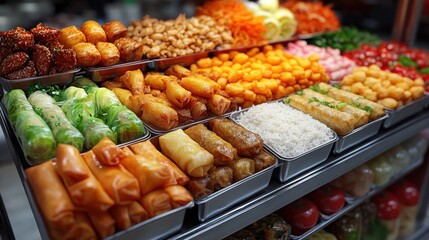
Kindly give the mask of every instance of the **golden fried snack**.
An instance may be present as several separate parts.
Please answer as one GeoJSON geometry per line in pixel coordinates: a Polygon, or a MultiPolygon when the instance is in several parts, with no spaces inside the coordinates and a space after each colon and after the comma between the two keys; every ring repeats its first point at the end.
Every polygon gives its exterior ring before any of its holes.
{"type": "Polygon", "coordinates": [[[124,230],[135,224],[139,223],[149,218],[147,211],[136,201],[135,201],[128,205],[116,205],[111,208],[110,212],[116,221],[116,225],[120,230],[124,230]]]}
{"type": "Polygon", "coordinates": [[[75,45],[79,43],[83,43],[86,42],[86,38],[84,34],[75,26],[71,26],[61,29],[61,32],[58,39],[60,43],[64,45],[64,48],[68,48],[69,49],[73,47],[75,45]]]}
{"type": "MultiPolygon", "coordinates": [[[[134,95],[128,90],[121,87],[113,87],[112,85],[112,88],[107,87],[109,89],[114,92],[122,104],[126,106],[126,107],[130,109],[130,105],[131,105],[130,101],[130,97],[134,95]]],[[[114,83],[118,83],[120,82],[110,81],[105,81],[107,82],[102,82],[104,83],[109,82],[114,83]]],[[[102,84],[103,87],[106,87],[106,86],[102,84]]],[[[120,84],[122,84],[121,82],[120,84]]]]}
{"type": "Polygon", "coordinates": [[[115,233],[115,221],[111,214],[108,212],[88,212],[88,215],[90,219],[93,224],[95,229],[100,237],[104,239],[105,238],[115,233]]]}
{"type": "Polygon", "coordinates": [[[253,159],[247,158],[241,158],[233,161],[228,165],[233,171],[233,178],[234,182],[236,182],[249,176],[255,173],[255,164],[253,159]]]}
{"type": "Polygon", "coordinates": [[[111,140],[107,137],[103,137],[92,149],[98,161],[99,161],[103,164],[109,166],[114,166],[119,164],[120,162],[125,156],[120,148],[111,140]]]}
{"type": "Polygon", "coordinates": [[[118,39],[122,37],[126,37],[127,33],[127,29],[121,22],[117,20],[113,20],[102,25],[102,27],[104,30],[106,34],[107,40],[109,42],[113,42],[118,39]]]}
{"type": "Polygon", "coordinates": [[[189,190],[194,198],[199,198],[197,199],[203,198],[209,195],[214,192],[214,185],[212,180],[210,176],[205,176],[207,177],[195,178],[191,178],[189,183],[187,185],[188,190],[189,190]]]}
{"type": "Polygon", "coordinates": [[[231,104],[231,100],[228,99],[218,94],[214,94],[211,98],[208,99],[208,101],[207,105],[208,109],[216,115],[219,116],[225,114],[230,108],[231,104]]]}
{"type": "Polygon", "coordinates": [[[276,158],[264,151],[265,150],[261,151],[259,155],[258,155],[253,158],[255,163],[255,172],[258,172],[276,163],[276,158]]]}
{"type": "Polygon", "coordinates": [[[183,88],[180,84],[175,81],[166,81],[166,88],[165,93],[170,101],[175,105],[180,108],[182,108],[186,106],[189,102],[192,95],[193,94],[189,91],[183,88]]]}
{"type": "Polygon", "coordinates": [[[180,65],[174,65],[170,67],[165,71],[165,74],[170,75],[176,76],[176,77],[180,79],[186,77],[190,76],[191,75],[191,71],[188,69],[180,65]]]}
{"type": "Polygon", "coordinates": [[[138,70],[127,71],[117,79],[120,82],[124,83],[127,89],[131,91],[133,95],[145,94],[144,93],[144,86],[145,86],[143,73],[142,73],[140,69],[136,69],[138,70]]]}
{"type": "Polygon", "coordinates": [[[202,97],[207,98],[211,98],[215,93],[221,89],[220,85],[216,82],[204,76],[200,75],[193,75],[195,76],[184,77],[181,79],[180,84],[181,86],[192,93],[193,95],[202,97]]]}
{"type": "Polygon", "coordinates": [[[130,90],[124,89],[125,87],[125,85],[121,82],[113,80],[109,81],[103,81],[101,84],[101,86],[113,91],[114,88],[121,89],[128,91],[130,90]]]}
{"type": "Polygon", "coordinates": [[[133,39],[127,37],[123,37],[114,41],[115,46],[117,47],[120,53],[120,57],[121,61],[125,63],[128,62],[137,61],[142,59],[143,53],[143,44],[133,40],[133,39]]]}
{"type": "Polygon", "coordinates": [[[177,208],[181,206],[185,205],[193,200],[192,196],[190,194],[187,189],[180,185],[173,185],[165,188],[164,189],[165,192],[170,196],[171,200],[171,204],[173,208],[177,208]]]}
{"type": "Polygon", "coordinates": [[[161,214],[169,211],[173,209],[173,207],[171,203],[171,199],[169,194],[162,189],[157,190],[144,195],[140,202],[145,210],[147,210],[149,217],[154,217],[161,214]]]}
{"type": "Polygon", "coordinates": [[[192,118],[197,121],[197,120],[201,120],[206,118],[208,117],[208,113],[206,104],[204,103],[203,99],[192,96],[189,102],[186,107],[190,109],[192,118]]]}
{"type": "Polygon", "coordinates": [[[92,67],[97,65],[101,60],[101,55],[99,51],[97,49],[94,44],[90,43],[79,43],[75,45],[74,44],[73,49],[76,53],[77,60],[78,64],[84,67],[92,67]]]}
{"type": "Polygon", "coordinates": [[[96,22],[92,20],[88,20],[82,24],[80,29],[85,36],[86,38],[86,42],[94,44],[94,45],[99,42],[106,42],[107,39],[106,34],[104,30],[99,23],[96,22]]]}
{"type": "Polygon", "coordinates": [[[118,49],[117,48],[113,43],[105,42],[100,42],[96,43],[96,49],[100,52],[101,58],[101,59],[99,63],[100,66],[111,66],[116,64],[119,63],[120,58],[120,54],[118,49]]]}
{"type": "Polygon", "coordinates": [[[229,167],[225,166],[221,167],[213,167],[213,168],[209,170],[209,175],[213,183],[213,187],[215,191],[219,190],[228,186],[232,184],[233,182],[233,169],[229,167]]]}
{"type": "Polygon", "coordinates": [[[156,72],[149,72],[148,74],[147,72],[145,79],[145,83],[149,85],[152,89],[161,90],[159,91],[164,91],[166,87],[165,82],[165,81],[170,79],[169,77],[161,74],[162,73],[156,72]]]}

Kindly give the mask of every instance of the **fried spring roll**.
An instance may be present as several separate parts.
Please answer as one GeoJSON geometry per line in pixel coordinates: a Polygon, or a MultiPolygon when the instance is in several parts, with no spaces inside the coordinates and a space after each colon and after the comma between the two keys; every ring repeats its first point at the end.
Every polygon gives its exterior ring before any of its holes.
{"type": "Polygon", "coordinates": [[[206,77],[200,75],[196,75],[196,76],[183,77],[180,82],[180,85],[184,88],[189,91],[194,95],[206,98],[211,98],[215,92],[219,91],[221,87],[218,83],[206,77]]]}
{"type": "Polygon", "coordinates": [[[258,172],[276,163],[276,158],[264,151],[260,151],[262,152],[258,155],[254,157],[255,167],[255,172],[258,172]]]}
{"type": "Polygon", "coordinates": [[[233,161],[228,165],[233,171],[233,178],[234,182],[236,182],[249,176],[255,173],[255,164],[253,159],[247,158],[241,158],[233,161]]]}
{"type": "Polygon", "coordinates": [[[190,109],[192,118],[197,121],[200,120],[205,119],[208,117],[208,113],[206,104],[204,102],[197,98],[193,97],[192,96],[187,106],[187,108],[189,108],[190,109]]]}
{"type": "Polygon", "coordinates": [[[124,156],[120,148],[112,141],[108,138],[107,137],[103,137],[93,148],[92,150],[96,157],[98,161],[105,165],[110,166],[118,165],[120,162],[124,157],[124,156]]]}
{"type": "Polygon", "coordinates": [[[214,192],[215,191],[222,189],[232,184],[234,179],[233,178],[233,169],[229,167],[215,167],[217,168],[213,168],[209,171],[209,175],[213,183],[214,192]]]}
{"type": "Polygon", "coordinates": [[[153,191],[143,196],[142,200],[141,198],[141,203],[144,209],[147,211],[150,218],[154,217],[161,214],[169,211],[173,209],[173,207],[171,204],[171,199],[169,194],[162,189],[158,189],[160,190],[153,191]]]}
{"type": "Polygon", "coordinates": [[[190,100],[192,93],[184,88],[175,81],[165,81],[166,85],[165,93],[170,101],[175,105],[180,108],[184,108],[188,103],[190,100]]]}
{"type": "Polygon", "coordinates": [[[188,190],[189,190],[194,198],[196,198],[200,199],[205,197],[209,195],[214,192],[214,185],[212,180],[210,176],[205,176],[207,177],[197,178],[191,178],[188,184],[187,185],[188,190]]]}
{"type": "Polygon", "coordinates": [[[352,132],[356,123],[356,119],[351,115],[326,106],[314,101],[310,101],[302,96],[297,95],[293,95],[287,98],[288,104],[296,109],[297,109],[312,116],[314,118],[323,123],[333,130],[339,135],[346,135],[352,132]]]}
{"type": "Polygon", "coordinates": [[[164,130],[168,130],[174,128],[178,125],[179,119],[177,111],[170,107],[162,103],[152,100],[146,100],[141,102],[140,108],[141,112],[142,112],[140,116],[143,121],[153,125],[154,126],[160,128],[164,130]]]}
{"type": "Polygon", "coordinates": [[[180,185],[174,185],[164,188],[164,190],[168,195],[169,195],[171,200],[171,204],[173,208],[177,208],[185,205],[193,200],[192,196],[190,194],[187,189],[180,185]]]}
{"type": "Polygon", "coordinates": [[[248,157],[253,157],[258,155],[261,151],[263,147],[263,141],[261,137],[257,134],[247,130],[243,127],[235,123],[230,120],[223,118],[217,118],[209,121],[210,129],[220,137],[231,144],[231,145],[237,149],[238,155],[248,157]]]}
{"type": "Polygon", "coordinates": [[[175,109],[178,115],[179,120],[178,120],[180,125],[181,125],[193,122],[194,121],[192,117],[190,109],[186,108],[179,108],[175,109]]]}
{"type": "Polygon", "coordinates": [[[198,124],[189,128],[185,130],[185,133],[195,141],[201,146],[213,155],[214,159],[214,166],[222,166],[226,165],[234,159],[234,157],[237,153],[237,151],[232,145],[221,138],[213,132],[209,130],[202,124],[198,124]]]}
{"type": "Polygon", "coordinates": [[[57,240],[73,240],[77,239],[86,240],[97,240],[97,235],[90,221],[85,212],[75,212],[75,220],[72,226],[67,229],[63,230],[58,229],[49,224],[50,223],[46,224],[49,231],[49,235],[51,239],[57,240]]]}
{"type": "Polygon", "coordinates": [[[380,104],[370,101],[359,95],[353,93],[338,89],[328,84],[324,83],[319,83],[319,88],[325,92],[327,92],[327,95],[333,98],[346,103],[350,104],[354,106],[359,106],[363,108],[368,107],[371,109],[369,118],[371,119],[369,120],[375,120],[385,115],[384,110],[384,106],[380,104]]]}
{"type": "Polygon", "coordinates": [[[127,89],[128,89],[134,94],[132,95],[144,94],[144,89],[145,85],[144,78],[143,74],[140,69],[136,69],[138,70],[127,71],[117,79],[119,82],[123,82],[127,89]]]}
{"type": "Polygon", "coordinates": [[[337,109],[342,112],[348,113],[355,117],[356,121],[356,122],[354,127],[357,128],[369,122],[369,112],[367,112],[361,109],[352,106],[322,94],[317,92],[310,89],[305,89],[303,90],[303,94],[302,96],[310,100],[310,99],[315,98],[319,101],[327,102],[328,103],[332,104],[335,109],[337,109]]]}
{"type": "Polygon", "coordinates": [[[108,212],[88,212],[88,215],[95,229],[100,237],[104,239],[105,238],[115,233],[115,221],[111,214],[108,212]]]}
{"type": "Polygon", "coordinates": [[[173,172],[174,176],[176,180],[178,185],[184,185],[189,182],[189,177],[175,164],[169,159],[156,149],[156,148],[149,140],[147,141],[146,141],[131,145],[130,147],[133,152],[138,155],[144,155],[148,157],[149,158],[154,159],[160,163],[170,168],[173,172]]]}
{"type": "Polygon", "coordinates": [[[159,141],[162,152],[173,161],[185,172],[190,176],[195,177],[202,177],[207,175],[207,171],[210,169],[213,164],[213,155],[203,148],[196,142],[189,137],[181,128],[177,130],[173,131],[159,137],[159,141]]]}
{"type": "Polygon", "coordinates": [[[128,209],[128,205],[114,205],[110,210],[110,212],[113,218],[115,219],[116,227],[121,230],[124,230],[132,226],[132,223],[129,214],[128,209]]]}
{"type": "Polygon", "coordinates": [[[97,44],[99,42],[106,42],[107,39],[106,34],[104,30],[101,26],[100,24],[95,21],[91,20],[88,20],[82,24],[80,29],[85,36],[86,37],[86,41],[93,44],[97,44]]]}
{"type": "Polygon", "coordinates": [[[147,74],[144,81],[147,84],[153,89],[164,91],[166,88],[165,80],[167,76],[160,74],[162,73],[156,72],[151,72],[147,74]]]}
{"type": "Polygon", "coordinates": [[[71,145],[59,144],[57,147],[56,155],[57,169],[64,182],[72,200],[77,207],[81,207],[89,211],[107,211],[114,203],[114,202],[105,191],[98,180],[97,180],[88,167],[77,149],[71,145]]]}
{"type": "Polygon", "coordinates": [[[115,202],[116,204],[123,205],[129,204],[133,201],[137,200],[141,197],[139,184],[137,179],[130,173],[120,164],[113,166],[109,166],[105,165],[98,161],[95,155],[91,150],[83,155],[84,160],[92,172],[99,181],[105,190],[109,195],[115,202]]]}
{"type": "Polygon", "coordinates": [[[135,201],[128,205],[128,211],[130,218],[131,222],[133,225],[141,222],[148,219],[149,217],[148,213],[147,212],[142,206],[139,202],[135,201]]]}
{"type": "Polygon", "coordinates": [[[231,100],[228,99],[220,95],[216,94],[215,94],[210,98],[208,99],[208,103],[207,105],[208,109],[216,115],[219,116],[225,114],[230,108],[231,104],[231,100]]]}
{"type": "Polygon", "coordinates": [[[191,73],[192,72],[188,69],[180,65],[174,65],[170,67],[164,72],[168,75],[172,75],[175,76],[180,79],[186,77],[188,77],[191,73]]]}
{"type": "Polygon", "coordinates": [[[132,174],[138,179],[140,187],[141,192],[143,195],[152,191],[156,189],[161,188],[172,185],[177,184],[172,169],[162,164],[157,161],[146,156],[140,155],[136,155],[134,156],[129,156],[122,160],[121,164],[132,174]]]}

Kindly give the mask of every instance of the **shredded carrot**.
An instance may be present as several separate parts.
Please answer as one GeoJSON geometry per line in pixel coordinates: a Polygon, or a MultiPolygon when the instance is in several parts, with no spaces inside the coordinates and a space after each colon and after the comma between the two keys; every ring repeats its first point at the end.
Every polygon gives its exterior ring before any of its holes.
{"type": "Polygon", "coordinates": [[[232,44],[234,47],[249,46],[260,45],[264,43],[265,39],[263,33],[265,32],[265,28],[262,17],[255,17],[246,7],[241,1],[235,0],[214,0],[212,1],[208,1],[203,5],[197,8],[197,15],[205,15],[210,16],[216,20],[220,24],[225,24],[231,30],[232,36],[234,39],[232,44]]]}

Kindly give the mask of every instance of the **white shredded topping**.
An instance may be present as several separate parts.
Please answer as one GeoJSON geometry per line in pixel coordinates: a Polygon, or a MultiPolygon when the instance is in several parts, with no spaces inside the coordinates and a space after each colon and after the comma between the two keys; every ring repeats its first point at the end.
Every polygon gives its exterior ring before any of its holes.
{"type": "Polygon", "coordinates": [[[264,141],[264,143],[281,156],[287,158],[292,158],[300,155],[333,139],[334,137],[332,130],[322,123],[314,119],[309,115],[299,111],[281,102],[271,102],[253,106],[246,111],[238,115],[236,121],[244,127],[249,130],[259,134],[264,141]]]}

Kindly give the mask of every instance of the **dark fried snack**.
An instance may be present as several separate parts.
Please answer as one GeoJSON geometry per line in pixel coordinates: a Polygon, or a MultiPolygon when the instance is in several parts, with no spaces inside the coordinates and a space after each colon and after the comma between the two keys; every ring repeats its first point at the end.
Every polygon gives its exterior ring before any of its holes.
{"type": "Polygon", "coordinates": [[[71,49],[60,49],[58,50],[53,52],[53,55],[55,70],[56,73],[64,72],[76,69],[77,63],[76,53],[71,49]]]}
{"type": "Polygon", "coordinates": [[[60,30],[58,29],[47,26],[41,23],[38,23],[36,27],[31,29],[31,34],[32,32],[34,36],[36,41],[40,44],[45,45],[49,43],[56,42],[58,42],[59,35],[61,34],[60,30]]]}
{"type": "Polygon", "coordinates": [[[36,44],[33,51],[33,56],[32,58],[34,62],[38,75],[48,75],[49,71],[53,64],[52,56],[51,53],[47,47],[39,44],[36,44]]]}
{"type": "Polygon", "coordinates": [[[120,53],[120,60],[125,63],[128,62],[137,61],[142,59],[143,53],[143,44],[133,40],[133,39],[127,37],[123,37],[118,39],[114,41],[115,46],[117,47],[120,53]]]}
{"type": "Polygon", "coordinates": [[[112,43],[116,40],[123,37],[126,37],[127,33],[127,29],[121,22],[117,20],[113,20],[102,25],[102,29],[103,28],[105,32],[107,37],[107,41],[112,43]]]}
{"type": "Polygon", "coordinates": [[[0,65],[2,61],[13,52],[12,51],[10,48],[6,47],[0,47],[0,65]]]}
{"type": "Polygon", "coordinates": [[[29,59],[29,55],[24,52],[17,52],[7,56],[3,61],[0,66],[0,75],[5,75],[13,72],[23,67],[29,59]]]}
{"type": "Polygon", "coordinates": [[[32,33],[28,31],[21,27],[17,27],[4,32],[0,32],[0,46],[9,48],[13,51],[26,51],[30,49],[34,46],[34,37],[32,33]]]}
{"type": "Polygon", "coordinates": [[[33,77],[37,75],[37,71],[36,71],[34,62],[30,60],[25,67],[24,67],[6,75],[4,76],[8,79],[13,80],[25,78],[33,77]]]}
{"type": "Polygon", "coordinates": [[[44,45],[49,49],[49,50],[51,53],[57,50],[65,48],[64,47],[64,45],[58,41],[54,42],[51,42],[44,45]]]}

